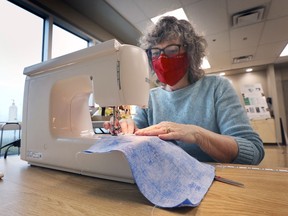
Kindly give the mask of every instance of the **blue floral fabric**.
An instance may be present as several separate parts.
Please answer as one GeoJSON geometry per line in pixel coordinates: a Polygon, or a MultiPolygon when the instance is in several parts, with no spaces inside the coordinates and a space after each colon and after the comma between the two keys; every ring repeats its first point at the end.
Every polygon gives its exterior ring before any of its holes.
{"type": "Polygon", "coordinates": [[[213,182],[215,174],[215,168],[211,165],[200,162],[188,154],[178,146],[171,142],[164,141],[156,137],[126,135],[124,136],[103,136],[99,141],[84,152],[87,153],[104,153],[112,151],[121,151],[126,157],[128,161],[135,181],[139,189],[146,198],[155,205],[159,207],[170,208],[174,207],[189,206],[193,207],[199,205],[205,195],[213,182]]]}

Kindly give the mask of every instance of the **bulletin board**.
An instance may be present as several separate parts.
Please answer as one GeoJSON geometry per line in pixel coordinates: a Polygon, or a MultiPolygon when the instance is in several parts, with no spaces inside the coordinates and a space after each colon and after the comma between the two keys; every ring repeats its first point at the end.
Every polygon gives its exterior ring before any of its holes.
{"type": "Polygon", "coordinates": [[[244,101],[245,109],[250,120],[259,119],[270,119],[271,117],[265,95],[264,94],[262,86],[259,82],[255,84],[251,84],[242,86],[241,89],[241,93],[244,101]]]}

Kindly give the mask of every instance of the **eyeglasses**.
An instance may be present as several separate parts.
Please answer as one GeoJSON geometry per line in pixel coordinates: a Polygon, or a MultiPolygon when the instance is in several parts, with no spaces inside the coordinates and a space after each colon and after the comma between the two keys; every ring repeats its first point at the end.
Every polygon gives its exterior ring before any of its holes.
{"type": "Polygon", "coordinates": [[[162,49],[158,48],[151,48],[146,50],[148,57],[152,59],[158,59],[162,52],[168,57],[172,57],[180,53],[180,47],[183,45],[177,44],[171,44],[162,49]]]}

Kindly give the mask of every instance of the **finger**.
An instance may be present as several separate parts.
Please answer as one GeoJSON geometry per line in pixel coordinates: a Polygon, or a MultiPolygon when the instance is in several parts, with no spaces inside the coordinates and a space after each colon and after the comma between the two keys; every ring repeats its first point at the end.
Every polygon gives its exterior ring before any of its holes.
{"type": "Polygon", "coordinates": [[[119,121],[119,122],[121,129],[122,133],[125,134],[128,132],[128,128],[127,121],[122,119],[119,121]]]}
{"type": "Polygon", "coordinates": [[[127,119],[127,133],[129,134],[133,134],[135,130],[136,126],[134,121],[131,119],[127,119]]]}
{"type": "Polygon", "coordinates": [[[152,136],[158,136],[159,134],[163,134],[167,133],[167,129],[165,128],[150,127],[148,128],[136,130],[138,131],[134,133],[137,135],[152,136]]]}
{"type": "Polygon", "coordinates": [[[109,130],[111,126],[110,123],[111,122],[105,121],[103,124],[103,128],[107,130],[109,130]]]}
{"type": "Polygon", "coordinates": [[[136,127],[134,121],[131,119],[121,119],[120,122],[119,122],[122,129],[122,133],[127,134],[133,134],[135,130],[136,127]]]}
{"type": "Polygon", "coordinates": [[[175,136],[176,135],[172,133],[168,133],[166,134],[160,134],[157,136],[161,139],[166,140],[177,140],[175,136]]]}

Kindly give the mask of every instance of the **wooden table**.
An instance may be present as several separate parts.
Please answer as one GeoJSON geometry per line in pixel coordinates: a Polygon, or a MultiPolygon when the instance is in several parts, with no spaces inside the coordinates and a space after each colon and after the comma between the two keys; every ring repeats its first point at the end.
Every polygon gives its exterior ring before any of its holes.
{"type": "Polygon", "coordinates": [[[257,168],[252,166],[231,167],[227,166],[216,166],[216,171],[217,175],[235,180],[245,184],[244,188],[229,185],[219,182],[214,182],[208,192],[199,206],[195,208],[165,209],[160,209],[153,206],[139,191],[136,185],[105,180],[69,173],[37,167],[28,165],[27,162],[20,160],[19,156],[10,156],[5,160],[0,158],[0,169],[5,175],[0,182],[0,215],[18,216],[49,215],[58,216],[69,215],[86,215],[102,215],[109,216],[114,215],[135,216],[152,215],[219,215],[223,216],[228,215],[287,215],[288,211],[288,172],[284,168],[282,171],[254,170],[251,168],[257,168]]]}

